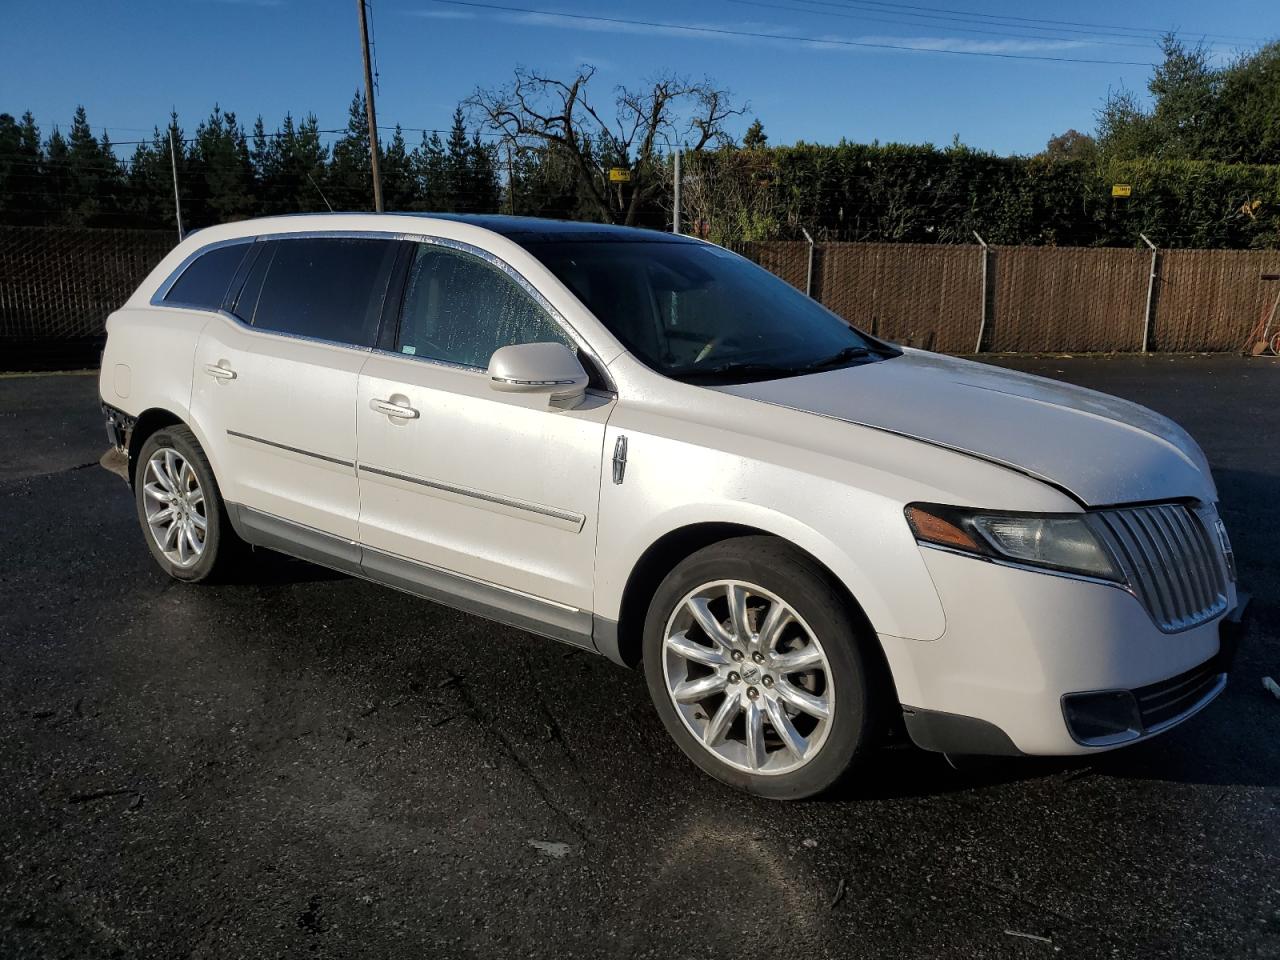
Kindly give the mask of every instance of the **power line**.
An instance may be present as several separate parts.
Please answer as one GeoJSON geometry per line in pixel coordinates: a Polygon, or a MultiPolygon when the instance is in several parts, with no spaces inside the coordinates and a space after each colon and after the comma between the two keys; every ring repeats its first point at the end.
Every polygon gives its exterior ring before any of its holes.
{"type": "Polygon", "coordinates": [[[772,40],[804,44],[891,50],[1030,61],[1137,66],[1146,67],[1154,65],[1148,61],[1128,61],[950,49],[863,40],[812,37],[704,26],[560,12],[530,8],[477,2],[473,0],[425,0],[432,3],[525,14],[588,22],[648,27],[697,34],[772,40]]]}
{"type": "MultiPolygon", "coordinates": [[[[1093,29],[1079,29],[1052,21],[1041,21],[1046,25],[1039,25],[1031,18],[1019,18],[1015,21],[997,16],[959,11],[944,11],[940,8],[928,8],[886,3],[879,0],[792,0],[812,7],[833,8],[846,11],[866,9],[875,12],[926,21],[925,23],[902,23],[917,28],[944,26],[948,29],[961,29],[951,25],[957,23],[974,25],[1076,34],[1082,42],[1100,42],[1099,37],[1110,37],[1122,40],[1158,40],[1167,30],[1107,27],[1100,26],[1093,29]],[[911,11],[937,9],[939,13],[919,13],[911,11]]],[[[810,10],[804,12],[823,13],[827,11],[810,10]]]]}
{"type": "MultiPolygon", "coordinates": [[[[935,13],[955,14],[977,20],[1048,24],[1054,27],[1080,27],[1093,28],[1105,31],[1126,31],[1143,35],[1158,37],[1168,31],[1158,28],[1125,26],[1117,24],[1105,24],[1027,17],[1008,14],[984,14],[971,11],[941,8],[883,0],[847,0],[843,3],[829,5],[886,8],[897,10],[914,10],[935,13]]],[[[1259,42],[1258,38],[1248,38],[1239,36],[1203,33],[1195,31],[1187,31],[1204,37],[1253,43],[1259,42]]],[[[820,0],[801,0],[816,3],[820,0]]]]}
{"type": "MultiPolygon", "coordinates": [[[[1039,34],[1019,33],[970,27],[947,25],[946,30],[1003,38],[1031,40],[1045,42],[1058,41],[1075,45],[1094,44],[1132,48],[1150,49],[1150,41],[1142,43],[1103,39],[1072,38],[1039,34]]],[[[913,23],[899,19],[871,16],[860,13],[845,13],[832,10],[817,10],[755,0],[726,0],[731,3],[812,15],[838,18],[860,22],[873,22],[920,28],[929,25],[913,23]]],[[[826,4],[826,6],[844,6],[839,4],[826,4]]],[[[1025,29],[1049,29],[1029,27],[1025,29]]]]}

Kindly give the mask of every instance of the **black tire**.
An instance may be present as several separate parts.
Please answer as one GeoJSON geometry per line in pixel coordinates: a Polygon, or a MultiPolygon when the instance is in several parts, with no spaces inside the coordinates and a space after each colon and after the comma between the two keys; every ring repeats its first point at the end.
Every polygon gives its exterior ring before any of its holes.
{"type": "Polygon", "coordinates": [[[774,799],[800,799],[816,795],[834,786],[851,768],[856,758],[882,737],[885,704],[891,695],[889,682],[869,632],[829,574],[807,554],[772,536],[745,536],[711,545],[684,559],[661,583],[651,601],[643,631],[643,657],[645,674],[653,702],[667,730],[689,758],[706,773],[747,793],[774,799]],[[686,596],[700,587],[721,580],[741,581],[769,591],[793,610],[807,624],[825,652],[834,694],[828,729],[817,753],[792,770],[771,774],[756,774],[724,761],[689,730],[672,700],[664,671],[666,626],[686,596]]]}
{"type": "Polygon", "coordinates": [[[158,430],[144,441],[138,456],[134,487],[136,511],[146,544],[156,562],[171,578],[186,582],[199,582],[219,578],[245,551],[245,545],[234,532],[209,461],[193,433],[184,425],[173,425],[158,430]],[[153,534],[148,519],[148,495],[145,490],[148,478],[148,463],[157,452],[165,448],[172,449],[189,465],[204,496],[203,509],[195,508],[204,520],[205,526],[202,552],[196,561],[188,566],[176,563],[167,556],[153,534]]]}

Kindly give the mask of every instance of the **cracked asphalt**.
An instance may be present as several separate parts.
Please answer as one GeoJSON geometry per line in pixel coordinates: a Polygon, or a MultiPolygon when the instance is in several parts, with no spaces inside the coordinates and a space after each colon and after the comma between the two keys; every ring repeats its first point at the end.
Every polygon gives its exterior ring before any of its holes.
{"type": "Polygon", "coordinates": [[[698,773],[663,733],[640,676],[563,646],[298,562],[259,555],[232,584],[194,588],[164,580],[146,552],[125,484],[95,465],[105,446],[93,376],[0,378],[0,957],[31,957],[927,957],[1280,957],[1280,703],[1262,690],[1262,675],[1280,676],[1280,362],[1230,357],[995,360],[1133,398],[1178,419],[1202,442],[1213,464],[1255,616],[1225,695],[1201,716],[1157,741],[1087,762],[987,761],[952,770],[942,758],[902,747],[873,756],[842,795],[791,806],[739,796],[698,773]]]}

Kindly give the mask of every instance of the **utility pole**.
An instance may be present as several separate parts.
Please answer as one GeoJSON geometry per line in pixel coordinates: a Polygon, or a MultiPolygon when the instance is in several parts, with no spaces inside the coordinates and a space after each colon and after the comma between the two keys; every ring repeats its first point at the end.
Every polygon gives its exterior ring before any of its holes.
{"type": "Polygon", "coordinates": [[[367,118],[369,134],[374,201],[375,211],[379,213],[384,211],[379,162],[379,149],[369,44],[367,15],[365,0],[356,0],[360,22],[361,43],[363,59],[367,118]]]}
{"type": "Polygon", "coordinates": [[[673,207],[673,222],[672,233],[681,234],[681,152],[679,146],[674,150],[673,165],[674,190],[673,207]]]}
{"type": "Polygon", "coordinates": [[[169,136],[171,159],[171,165],[174,193],[176,222],[179,242],[184,239],[184,232],[180,204],[177,169],[176,164],[176,150],[172,126],[169,131],[169,136]]]}

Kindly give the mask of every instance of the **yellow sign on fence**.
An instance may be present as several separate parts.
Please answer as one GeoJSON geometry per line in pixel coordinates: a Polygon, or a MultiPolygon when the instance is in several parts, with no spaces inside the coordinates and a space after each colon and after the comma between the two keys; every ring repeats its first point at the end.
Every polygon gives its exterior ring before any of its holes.
{"type": "Polygon", "coordinates": [[[631,177],[629,169],[621,167],[614,167],[609,169],[609,181],[617,183],[625,183],[630,181],[631,177]]]}
{"type": "Polygon", "coordinates": [[[1112,186],[1111,193],[1112,197],[1125,198],[1131,197],[1132,187],[1130,184],[1123,184],[1119,183],[1112,186]]]}

